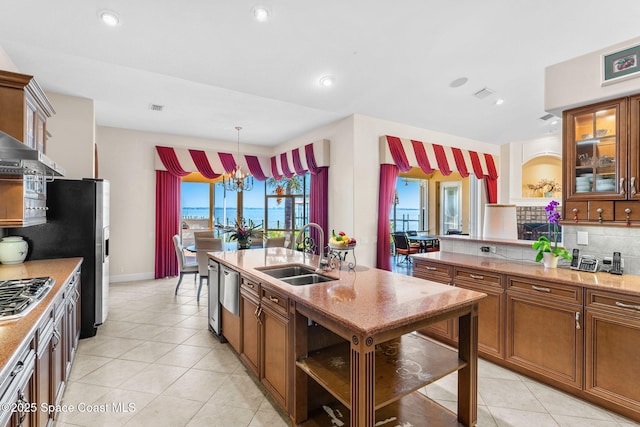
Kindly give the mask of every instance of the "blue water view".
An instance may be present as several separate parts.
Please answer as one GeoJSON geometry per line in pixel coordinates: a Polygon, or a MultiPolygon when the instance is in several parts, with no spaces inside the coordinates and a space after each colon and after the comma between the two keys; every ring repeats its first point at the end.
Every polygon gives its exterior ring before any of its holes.
{"type": "MultiPolygon", "coordinates": [[[[406,229],[406,230],[417,229],[419,218],[419,209],[396,208],[396,218],[399,230],[406,229]]],[[[223,208],[215,208],[214,222],[218,224],[234,225],[237,211],[236,208],[227,208],[225,217],[223,208]]],[[[182,207],[182,219],[209,219],[209,207],[182,207]]],[[[251,220],[256,224],[262,224],[265,219],[265,208],[256,208],[244,207],[243,214],[245,221],[251,220]]],[[[269,228],[277,228],[278,221],[283,221],[284,217],[284,207],[273,208],[270,212],[269,219],[271,224],[269,228]]],[[[393,211],[390,216],[391,221],[393,221],[393,211]]]]}

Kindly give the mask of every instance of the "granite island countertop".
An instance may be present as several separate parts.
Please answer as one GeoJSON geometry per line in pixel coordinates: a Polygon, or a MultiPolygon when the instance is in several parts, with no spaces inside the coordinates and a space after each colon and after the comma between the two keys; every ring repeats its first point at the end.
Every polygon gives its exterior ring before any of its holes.
{"type": "Polygon", "coordinates": [[[540,263],[529,262],[448,252],[433,252],[411,255],[414,259],[418,260],[422,259],[460,267],[477,268],[498,273],[516,275],[533,279],[537,279],[601,290],[614,291],[631,295],[640,295],[640,276],[634,276],[626,274],[616,275],[604,272],[592,273],[572,270],[567,267],[562,267],[547,269],[540,263]]]}
{"type": "Polygon", "coordinates": [[[0,280],[21,279],[48,276],[55,280],[54,286],[43,298],[26,316],[14,320],[0,321],[0,369],[0,378],[4,376],[4,368],[10,364],[12,357],[16,356],[17,351],[28,337],[32,336],[44,315],[57,298],[59,293],[75,269],[79,267],[82,258],[49,259],[48,260],[30,261],[19,264],[0,264],[0,280]]]}
{"type": "Polygon", "coordinates": [[[259,270],[265,267],[304,264],[313,267],[317,266],[319,257],[284,248],[266,248],[208,253],[211,258],[287,295],[292,299],[357,333],[368,336],[388,331],[405,326],[476,303],[483,298],[485,294],[378,269],[359,266],[353,271],[348,271],[344,266],[342,270],[334,270],[321,273],[336,280],[309,285],[292,286],[259,270]]]}

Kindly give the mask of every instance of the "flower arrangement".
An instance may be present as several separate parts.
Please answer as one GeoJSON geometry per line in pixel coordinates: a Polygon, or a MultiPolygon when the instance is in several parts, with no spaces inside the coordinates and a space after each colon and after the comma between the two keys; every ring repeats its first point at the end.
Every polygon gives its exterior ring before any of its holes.
{"type": "Polygon", "coordinates": [[[551,193],[561,191],[561,187],[559,183],[555,179],[551,179],[543,178],[538,183],[534,184],[528,184],[527,187],[532,190],[537,191],[541,191],[544,193],[551,193]]]}
{"type": "Polygon", "coordinates": [[[553,230],[553,248],[552,243],[546,236],[539,237],[537,241],[532,244],[532,248],[538,251],[535,261],[540,262],[543,258],[543,253],[550,253],[555,257],[561,257],[570,260],[572,259],[572,255],[563,247],[558,247],[558,226],[560,219],[560,215],[556,210],[559,203],[553,199],[545,208],[548,223],[553,230]]]}
{"type": "Polygon", "coordinates": [[[248,225],[245,224],[243,220],[239,223],[237,220],[234,227],[224,227],[224,233],[231,233],[229,237],[231,241],[232,240],[236,240],[240,243],[241,242],[245,243],[250,240],[251,237],[257,237],[262,238],[263,234],[264,234],[263,230],[259,229],[259,226],[254,224],[255,223],[250,219],[248,225]]]}

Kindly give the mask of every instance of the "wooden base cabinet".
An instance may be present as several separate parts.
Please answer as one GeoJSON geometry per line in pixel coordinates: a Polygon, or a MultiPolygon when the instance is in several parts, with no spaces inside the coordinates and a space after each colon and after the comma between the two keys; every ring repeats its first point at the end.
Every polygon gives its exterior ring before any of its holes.
{"type": "MultiPolygon", "coordinates": [[[[246,366],[251,370],[284,410],[288,410],[291,390],[290,380],[292,365],[291,359],[289,317],[289,298],[246,277],[242,277],[240,291],[240,312],[241,346],[240,357],[246,366]]],[[[223,317],[223,329],[225,322],[225,317],[223,317]]]]}
{"type": "Polygon", "coordinates": [[[454,286],[485,293],[487,297],[478,302],[478,351],[481,356],[491,358],[491,360],[504,358],[504,335],[505,313],[505,301],[503,276],[499,274],[465,268],[455,267],[454,272],[454,286]]]}
{"type": "Polygon", "coordinates": [[[586,354],[585,391],[592,396],[603,399],[616,405],[616,410],[637,420],[640,416],[640,388],[637,383],[640,376],[640,353],[638,347],[640,340],[640,298],[606,291],[587,290],[587,308],[585,314],[586,354]]]}
{"type": "Polygon", "coordinates": [[[272,395],[282,406],[287,412],[289,408],[290,378],[290,372],[292,368],[289,343],[289,298],[267,287],[261,286],[260,291],[260,301],[259,318],[261,329],[261,350],[260,379],[263,385],[270,391],[272,395]]]}
{"type": "Polygon", "coordinates": [[[576,302],[582,302],[580,289],[557,284],[508,276],[506,308],[506,361],[552,380],[559,385],[566,385],[578,389],[582,388],[583,349],[582,305],[566,304],[567,299],[573,298],[576,302]]]}
{"type": "MultiPolygon", "coordinates": [[[[451,285],[453,274],[453,268],[448,265],[421,259],[414,259],[413,276],[428,280],[435,282],[451,285]]],[[[433,324],[417,331],[427,336],[440,340],[449,344],[453,344],[457,341],[455,335],[456,326],[453,319],[448,319],[433,324]]]]}
{"type": "Polygon", "coordinates": [[[289,374],[290,361],[289,352],[289,320],[285,318],[268,308],[267,304],[262,311],[262,326],[263,330],[262,335],[262,371],[260,376],[262,384],[267,388],[278,402],[282,405],[285,410],[288,410],[289,374]]]}
{"type": "Polygon", "coordinates": [[[259,302],[253,297],[248,294],[241,287],[240,308],[242,327],[242,351],[240,354],[241,359],[258,378],[260,374],[259,368],[260,360],[260,337],[259,320],[257,316],[259,311],[259,302]]]}

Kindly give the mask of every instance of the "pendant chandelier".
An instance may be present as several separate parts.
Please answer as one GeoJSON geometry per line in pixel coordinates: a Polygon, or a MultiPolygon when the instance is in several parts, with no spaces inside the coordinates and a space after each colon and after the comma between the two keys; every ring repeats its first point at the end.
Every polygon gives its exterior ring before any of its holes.
{"type": "Polygon", "coordinates": [[[240,131],[243,127],[236,126],[235,128],[238,133],[238,155],[235,170],[229,173],[223,174],[223,185],[225,190],[234,192],[251,191],[253,188],[253,178],[250,173],[244,173],[241,168],[239,160],[240,160],[240,131]]]}

